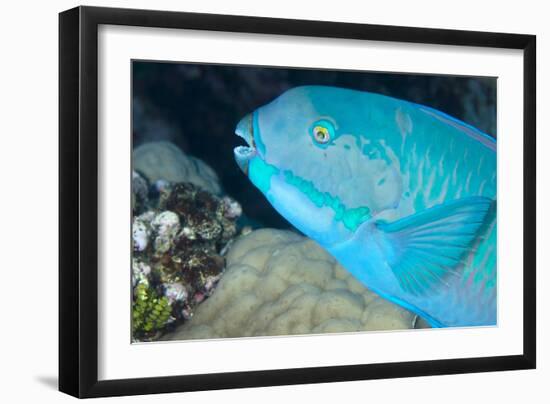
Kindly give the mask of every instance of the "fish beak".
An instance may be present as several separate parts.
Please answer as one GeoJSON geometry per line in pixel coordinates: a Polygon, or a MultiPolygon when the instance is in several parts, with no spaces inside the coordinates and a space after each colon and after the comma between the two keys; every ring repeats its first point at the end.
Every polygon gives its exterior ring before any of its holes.
{"type": "Polygon", "coordinates": [[[256,151],[253,134],[253,127],[252,114],[248,114],[243,118],[241,120],[237,125],[235,133],[246,141],[247,146],[239,146],[234,149],[234,153],[235,159],[238,165],[243,172],[248,176],[248,171],[249,161],[256,156],[256,151]]]}

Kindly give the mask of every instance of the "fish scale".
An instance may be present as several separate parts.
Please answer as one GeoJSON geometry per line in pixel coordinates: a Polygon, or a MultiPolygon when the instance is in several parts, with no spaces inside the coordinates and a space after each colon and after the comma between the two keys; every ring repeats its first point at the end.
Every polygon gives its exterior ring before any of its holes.
{"type": "MultiPolygon", "coordinates": [[[[479,320],[480,323],[496,323],[496,300],[493,295],[496,287],[496,215],[494,214],[488,219],[489,223],[485,232],[481,232],[479,236],[479,243],[476,247],[464,260],[467,264],[463,267],[463,277],[458,285],[464,286],[470,278],[474,285],[486,284],[484,296],[477,296],[473,292],[470,297],[469,288],[457,287],[453,289],[458,301],[463,301],[469,299],[476,299],[479,305],[484,305],[488,307],[486,320],[479,320]]],[[[473,195],[495,197],[496,185],[495,177],[491,174],[490,178],[479,175],[488,169],[496,170],[496,162],[494,152],[485,146],[476,144],[483,151],[475,168],[475,176],[473,166],[468,164],[468,149],[465,149],[463,159],[457,159],[453,166],[450,174],[456,179],[445,194],[443,199],[439,198],[433,198],[433,193],[428,191],[429,187],[423,188],[423,184],[419,183],[414,191],[424,195],[432,196],[432,198],[424,199],[424,203],[417,205],[416,210],[424,209],[447,200],[447,196],[454,199],[473,195]],[[464,181],[457,180],[465,177],[464,181]],[[491,158],[486,158],[488,154],[491,158]]],[[[443,185],[449,176],[447,168],[443,177],[439,182],[443,185]]],[[[463,306],[465,310],[471,310],[471,305],[463,306]]],[[[414,164],[409,166],[410,171],[416,168],[414,164]]],[[[452,307],[451,310],[460,310],[462,307],[452,307]]],[[[406,151],[402,157],[407,160],[406,151]]],[[[425,156],[423,161],[428,161],[425,156]]],[[[453,164],[447,164],[448,168],[453,164]]],[[[439,303],[435,299],[434,304],[439,303]]]]}

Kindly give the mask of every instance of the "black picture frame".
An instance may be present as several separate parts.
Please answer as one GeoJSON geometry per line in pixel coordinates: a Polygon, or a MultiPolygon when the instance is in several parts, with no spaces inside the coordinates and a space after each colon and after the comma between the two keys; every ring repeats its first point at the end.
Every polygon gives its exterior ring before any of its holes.
{"type": "Polygon", "coordinates": [[[159,11],[86,7],[77,7],[59,14],[59,20],[59,232],[59,390],[77,397],[95,397],[313,383],[495,371],[536,368],[536,278],[535,170],[536,36],[528,35],[343,23],[159,11]],[[102,24],[317,37],[516,49],[522,50],[524,63],[523,116],[524,165],[523,304],[523,351],[521,355],[324,367],[273,370],[98,381],[98,137],[98,27],[102,24]]]}

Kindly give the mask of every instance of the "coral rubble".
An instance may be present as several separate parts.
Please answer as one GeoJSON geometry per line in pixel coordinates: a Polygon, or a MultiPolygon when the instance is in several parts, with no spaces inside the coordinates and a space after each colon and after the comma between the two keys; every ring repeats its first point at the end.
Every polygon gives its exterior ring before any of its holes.
{"type": "Polygon", "coordinates": [[[228,196],[219,197],[192,183],[173,183],[163,182],[156,203],[148,202],[155,207],[134,217],[132,228],[133,247],[132,272],[132,280],[134,288],[133,305],[133,337],[135,341],[148,341],[157,339],[165,331],[191,317],[195,306],[209,296],[217,283],[226,264],[221,253],[237,233],[236,220],[240,217],[241,211],[240,205],[228,196]]]}

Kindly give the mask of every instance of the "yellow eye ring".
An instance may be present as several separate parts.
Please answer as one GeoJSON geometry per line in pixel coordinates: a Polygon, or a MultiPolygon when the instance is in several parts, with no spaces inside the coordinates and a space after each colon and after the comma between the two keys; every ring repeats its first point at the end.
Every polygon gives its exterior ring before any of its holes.
{"type": "Polygon", "coordinates": [[[330,133],[329,129],[323,126],[315,126],[313,129],[313,137],[315,141],[321,144],[325,144],[329,142],[330,140],[330,133]]]}

